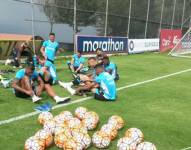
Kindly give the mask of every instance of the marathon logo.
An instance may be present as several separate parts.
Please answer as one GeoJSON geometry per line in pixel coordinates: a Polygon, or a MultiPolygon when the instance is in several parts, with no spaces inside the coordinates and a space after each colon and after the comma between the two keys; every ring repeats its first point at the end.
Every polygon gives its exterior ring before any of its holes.
{"type": "Polygon", "coordinates": [[[127,38],[119,37],[93,37],[81,36],[77,36],[77,47],[78,51],[80,51],[84,53],[93,53],[95,52],[97,48],[101,48],[104,52],[109,53],[126,52],[128,49],[128,40],[127,38]]]}

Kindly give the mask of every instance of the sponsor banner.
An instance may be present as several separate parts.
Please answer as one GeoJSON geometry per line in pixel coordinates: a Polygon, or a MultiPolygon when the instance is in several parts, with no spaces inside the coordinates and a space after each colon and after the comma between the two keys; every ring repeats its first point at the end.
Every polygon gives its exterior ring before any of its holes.
{"type": "Polygon", "coordinates": [[[91,36],[77,35],[76,38],[76,48],[77,50],[82,52],[86,54],[88,54],[95,53],[95,52],[97,48],[101,48],[105,53],[127,53],[128,51],[128,38],[126,37],[111,37],[95,36],[91,36]]]}
{"type": "Polygon", "coordinates": [[[181,41],[182,35],[182,31],[179,29],[173,30],[175,29],[162,29],[160,32],[160,51],[163,52],[167,51],[173,48],[179,41],[180,39],[181,41]]]}
{"type": "Polygon", "coordinates": [[[134,53],[138,53],[150,51],[155,51],[159,50],[159,39],[129,39],[129,49],[128,47],[129,51],[127,51],[131,54],[134,53]]]}

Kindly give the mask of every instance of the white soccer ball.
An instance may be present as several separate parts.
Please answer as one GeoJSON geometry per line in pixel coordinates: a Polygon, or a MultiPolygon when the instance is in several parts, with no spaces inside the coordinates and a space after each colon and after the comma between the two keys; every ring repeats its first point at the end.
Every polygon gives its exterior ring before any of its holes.
{"type": "Polygon", "coordinates": [[[96,147],[102,149],[103,148],[107,148],[110,144],[111,141],[109,136],[103,132],[102,131],[98,131],[94,133],[92,137],[92,141],[95,146],[96,147]]]}
{"type": "Polygon", "coordinates": [[[143,142],[138,145],[136,150],[157,150],[156,146],[152,143],[150,142],[143,142]]]}
{"type": "Polygon", "coordinates": [[[53,138],[52,133],[46,130],[42,129],[43,130],[39,130],[35,135],[36,138],[41,141],[44,142],[46,148],[52,145],[53,143],[53,138]]]}
{"type": "Polygon", "coordinates": [[[54,117],[54,119],[55,123],[58,124],[65,124],[63,123],[67,120],[64,114],[60,114],[54,117]]]}
{"type": "Polygon", "coordinates": [[[50,121],[45,122],[43,128],[48,131],[52,133],[53,135],[56,127],[56,124],[54,120],[50,120],[50,121]]]}
{"type": "Polygon", "coordinates": [[[83,150],[83,146],[79,143],[78,143],[72,138],[68,138],[68,139],[64,144],[63,149],[66,150],[83,150]]]}
{"type": "Polygon", "coordinates": [[[124,138],[120,138],[117,143],[117,150],[136,150],[137,143],[132,139],[131,139],[127,137],[122,137],[124,138]]]}
{"type": "Polygon", "coordinates": [[[67,141],[69,137],[66,135],[62,133],[55,135],[54,140],[55,145],[59,148],[63,149],[64,145],[67,141]]]}
{"type": "Polygon", "coordinates": [[[123,118],[117,115],[114,115],[110,117],[108,123],[109,124],[113,125],[113,127],[114,125],[116,129],[119,130],[124,127],[125,122],[124,122],[123,118]]]}
{"type": "Polygon", "coordinates": [[[71,112],[69,111],[64,111],[59,114],[62,115],[63,115],[66,121],[71,120],[69,119],[73,118],[73,116],[71,112]]]}
{"type": "Polygon", "coordinates": [[[84,107],[79,107],[77,108],[76,108],[75,112],[75,116],[79,119],[81,120],[84,119],[85,115],[87,111],[88,110],[84,107]]]}
{"type": "Polygon", "coordinates": [[[110,139],[113,140],[117,137],[118,131],[117,130],[113,125],[109,124],[104,124],[101,128],[101,130],[99,130],[107,134],[108,136],[109,134],[110,139]]]}
{"type": "Polygon", "coordinates": [[[41,142],[43,141],[36,139],[38,138],[32,137],[30,137],[30,138],[26,140],[24,148],[24,150],[44,150],[45,148],[44,142],[41,142]]]}
{"type": "Polygon", "coordinates": [[[74,128],[79,128],[77,127],[82,126],[82,122],[77,118],[72,118],[65,123],[67,124],[69,128],[73,129],[74,128]]]}
{"type": "Polygon", "coordinates": [[[141,130],[137,128],[130,128],[128,129],[127,129],[125,133],[125,137],[131,138],[132,139],[138,144],[142,142],[143,142],[144,138],[144,136],[141,130]]]}
{"type": "Polygon", "coordinates": [[[78,143],[83,146],[83,149],[86,149],[90,146],[91,142],[91,137],[86,133],[84,133],[72,131],[72,135],[74,140],[78,143]]]}
{"type": "Polygon", "coordinates": [[[92,130],[96,128],[99,122],[99,118],[98,114],[92,111],[91,112],[87,112],[85,115],[84,120],[83,118],[82,123],[88,130],[92,130]]]}
{"type": "Polygon", "coordinates": [[[38,118],[38,122],[42,125],[44,125],[44,123],[53,119],[53,115],[49,112],[43,112],[39,114],[38,118]]]}

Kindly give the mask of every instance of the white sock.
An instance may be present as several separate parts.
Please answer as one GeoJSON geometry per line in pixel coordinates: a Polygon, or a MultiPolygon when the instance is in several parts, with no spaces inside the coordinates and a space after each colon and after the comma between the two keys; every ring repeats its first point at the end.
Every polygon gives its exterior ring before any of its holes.
{"type": "Polygon", "coordinates": [[[54,100],[57,101],[61,98],[60,97],[56,95],[56,96],[53,97],[54,100]]]}
{"type": "Polygon", "coordinates": [[[73,82],[69,82],[68,84],[69,86],[73,86],[73,82]]]}

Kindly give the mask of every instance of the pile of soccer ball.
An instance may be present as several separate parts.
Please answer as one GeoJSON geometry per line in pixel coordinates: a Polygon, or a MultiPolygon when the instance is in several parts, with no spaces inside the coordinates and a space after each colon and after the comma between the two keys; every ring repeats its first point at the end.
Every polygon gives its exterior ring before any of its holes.
{"type": "Polygon", "coordinates": [[[123,137],[118,140],[117,147],[118,150],[156,150],[156,149],[155,145],[149,142],[144,142],[144,136],[141,130],[137,128],[129,128],[125,133],[125,137],[123,137]]]}
{"type": "Polygon", "coordinates": [[[100,149],[103,148],[107,148],[110,144],[111,140],[113,140],[117,137],[118,131],[119,130],[124,127],[124,120],[119,116],[118,116],[114,115],[116,116],[111,116],[108,121],[108,123],[103,125],[100,130],[94,133],[92,139],[92,141],[95,146],[96,147],[100,149]]]}
{"type": "Polygon", "coordinates": [[[38,120],[38,121],[43,127],[43,129],[39,130],[35,135],[26,140],[25,145],[25,150],[44,150],[50,147],[53,143],[59,148],[66,150],[84,150],[88,148],[90,146],[91,142],[91,138],[88,133],[88,130],[92,130],[96,128],[99,122],[99,117],[96,113],[92,111],[88,111],[86,108],[82,107],[78,107],[75,111],[75,115],[74,117],[72,113],[68,111],[64,111],[62,112],[58,115],[54,117],[53,116],[50,112],[43,112],[39,115],[38,120]]]}

